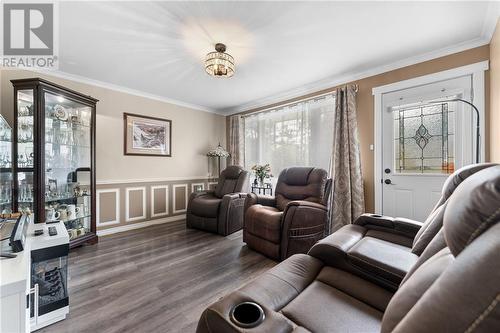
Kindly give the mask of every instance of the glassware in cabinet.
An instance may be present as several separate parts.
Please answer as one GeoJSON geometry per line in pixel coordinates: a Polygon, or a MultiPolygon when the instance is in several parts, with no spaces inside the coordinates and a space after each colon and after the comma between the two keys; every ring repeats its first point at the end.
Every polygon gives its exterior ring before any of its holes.
{"type": "Polygon", "coordinates": [[[97,242],[95,215],[95,112],[97,100],[66,88],[41,79],[27,79],[25,80],[12,80],[16,95],[18,143],[16,163],[18,176],[24,179],[17,181],[17,209],[28,208],[35,212],[36,222],[64,221],[70,235],[72,247],[88,241],[97,242]],[[31,207],[28,207],[30,184],[32,184],[34,200],[31,207]],[[31,183],[27,175],[29,171],[33,172],[31,183]]]}

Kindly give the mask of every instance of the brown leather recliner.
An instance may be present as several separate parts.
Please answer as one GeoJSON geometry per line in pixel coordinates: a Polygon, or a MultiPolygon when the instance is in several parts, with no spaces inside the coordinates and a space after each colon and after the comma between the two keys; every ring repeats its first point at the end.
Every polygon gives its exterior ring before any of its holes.
{"type": "MultiPolygon", "coordinates": [[[[312,255],[294,255],[238,290],[224,297],[206,309],[199,320],[197,332],[287,332],[384,332],[424,333],[433,332],[500,332],[500,166],[493,166],[480,171],[464,180],[448,199],[443,214],[443,226],[426,247],[395,293],[358,276],[328,264],[312,255]],[[248,304],[243,302],[253,302],[259,306],[248,304]]],[[[334,249],[323,247],[323,258],[327,258],[334,249]]]]}
{"type": "Polygon", "coordinates": [[[193,192],[189,198],[187,210],[186,221],[188,228],[195,228],[219,234],[225,236],[241,229],[243,224],[243,216],[244,204],[249,184],[249,173],[238,166],[230,166],[221,172],[215,191],[211,191],[193,192]]]}
{"type": "Polygon", "coordinates": [[[450,175],[443,186],[441,197],[424,223],[419,222],[404,218],[395,218],[371,214],[363,214],[352,224],[344,226],[330,236],[322,240],[311,250],[310,254],[330,264],[369,280],[391,290],[396,290],[404,277],[415,263],[424,250],[442,227],[444,213],[448,200],[458,186],[469,177],[480,171],[498,165],[493,163],[483,163],[463,167],[450,175]],[[324,253],[328,253],[328,257],[323,257],[324,253]]]}
{"type": "Polygon", "coordinates": [[[245,204],[245,211],[243,233],[243,241],[251,248],[275,260],[282,260],[296,253],[306,253],[314,243],[325,236],[328,217],[327,203],[331,185],[325,170],[311,167],[291,167],[282,171],[279,176],[275,192],[275,197],[261,196],[252,193],[248,194],[245,204]]]}

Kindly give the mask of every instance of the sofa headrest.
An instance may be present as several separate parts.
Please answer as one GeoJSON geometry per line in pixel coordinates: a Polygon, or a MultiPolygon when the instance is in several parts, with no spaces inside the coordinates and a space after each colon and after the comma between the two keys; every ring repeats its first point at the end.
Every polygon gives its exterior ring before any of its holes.
{"type": "Polygon", "coordinates": [[[442,193],[442,200],[443,202],[447,200],[453,192],[465,179],[479,171],[499,164],[495,163],[481,163],[475,164],[465,166],[457,170],[452,174],[448,177],[443,186],[442,193]]]}
{"type": "Polygon", "coordinates": [[[325,170],[319,168],[309,167],[291,167],[285,169],[280,173],[278,181],[279,182],[294,186],[305,186],[311,183],[315,183],[320,182],[324,179],[326,179],[327,174],[325,170]]]}
{"type": "Polygon", "coordinates": [[[482,170],[464,180],[456,189],[453,194],[449,199],[443,219],[444,231],[446,242],[452,253],[456,256],[476,238],[489,228],[500,221],[500,165],[496,165],[482,170]]]}
{"type": "Polygon", "coordinates": [[[230,179],[238,179],[240,175],[243,170],[240,166],[236,166],[232,165],[234,166],[229,166],[225,169],[222,171],[220,176],[221,178],[230,179]]]}

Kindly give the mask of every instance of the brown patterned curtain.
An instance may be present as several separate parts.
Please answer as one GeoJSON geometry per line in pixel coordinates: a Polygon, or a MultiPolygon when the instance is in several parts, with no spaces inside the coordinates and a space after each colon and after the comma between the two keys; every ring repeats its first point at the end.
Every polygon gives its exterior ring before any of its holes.
{"type": "Polygon", "coordinates": [[[230,161],[230,165],[244,166],[243,155],[243,131],[242,118],[238,115],[234,115],[229,118],[229,145],[230,161]]]}
{"type": "Polygon", "coordinates": [[[364,201],[364,193],[361,169],[357,122],[356,114],[357,110],[356,99],[357,87],[353,85],[340,88],[335,92],[335,101],[336,105],[335,110],[334,137],[332,155],[332,160],[330,174],[332,175],[333,183],[332,194],[330,202],[330,234],[342,226],[353,222],[359,215],[363,213],[365,208],[364,201]]]}

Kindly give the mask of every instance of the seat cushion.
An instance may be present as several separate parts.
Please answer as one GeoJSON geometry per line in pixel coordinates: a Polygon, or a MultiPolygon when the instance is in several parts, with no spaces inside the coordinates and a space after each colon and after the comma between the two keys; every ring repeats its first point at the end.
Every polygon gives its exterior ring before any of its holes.
{"type": "Polygon", "coordinates": [[[353,264],[367,272],[369,274],[373,273],[373,275],[382,277],[398,285],[411,267],[416,263],[418,256],[412,253],[410,248],[372,237],[364,237],[351,248],[347,254],[349,259],[353,264]]]}
{"type": "MultiPolygon", "coordinates": [[[[379,332],[383,313],[371,306],[357,299],[351,295],[325,282],[316,279],[301,293],[287,305],[281,311],[284,315],[296,324],[305,328],[312,332],[379,332]]],[[[376,286],[370,285],[376,291],[381,290],[376,286]]],[[[354,276],[345,272],[355,280],[359,279],[354,276]]],[[[326,267],[321,271],[320,276],[323,274],[325,269],[330,269],[326,267]]]]}
{"type": "Polygon", "coordinates": [[[308,255],[298,254],[292,256],[239,289],[220,299],[209,307],[202,315],[196,333],[221,332],[332,332],[379,332],[383,313],[393,294],[381,287],[347,272],[323,265],[321,261],[308,255]],[[263,308],[266,318],[261,326],[248,330],[239,328],[233,325],[229,316],[230,310],[243,301],[255,302],[263,308]]]}
{"type": "Polygon", "coordinates": [[[217,217],[218,215],[219,207],[222,200],[218,198],[211,194],[207,194],[201,196],[195,197],[190,203],[190,209],[191,213],[198,216],[207,217],[217,217]]]}
{"type": "Polygon", "coordinates": [[[248,208],[245,215],[245,230],[254,235],[279,245],[281,230],[281,222],[282,212],[273,207],[264,206],[257,204],[248,208]]]}
{"type": "Polygon", "coordinates": [[[257,278],[244,286],[238,290],[256,302],[274,311],[279,311],[312,283],[324,265],[316,258],[303,254],[298,254],[289,258],[285,261],[267,271],[257,278]]]}

